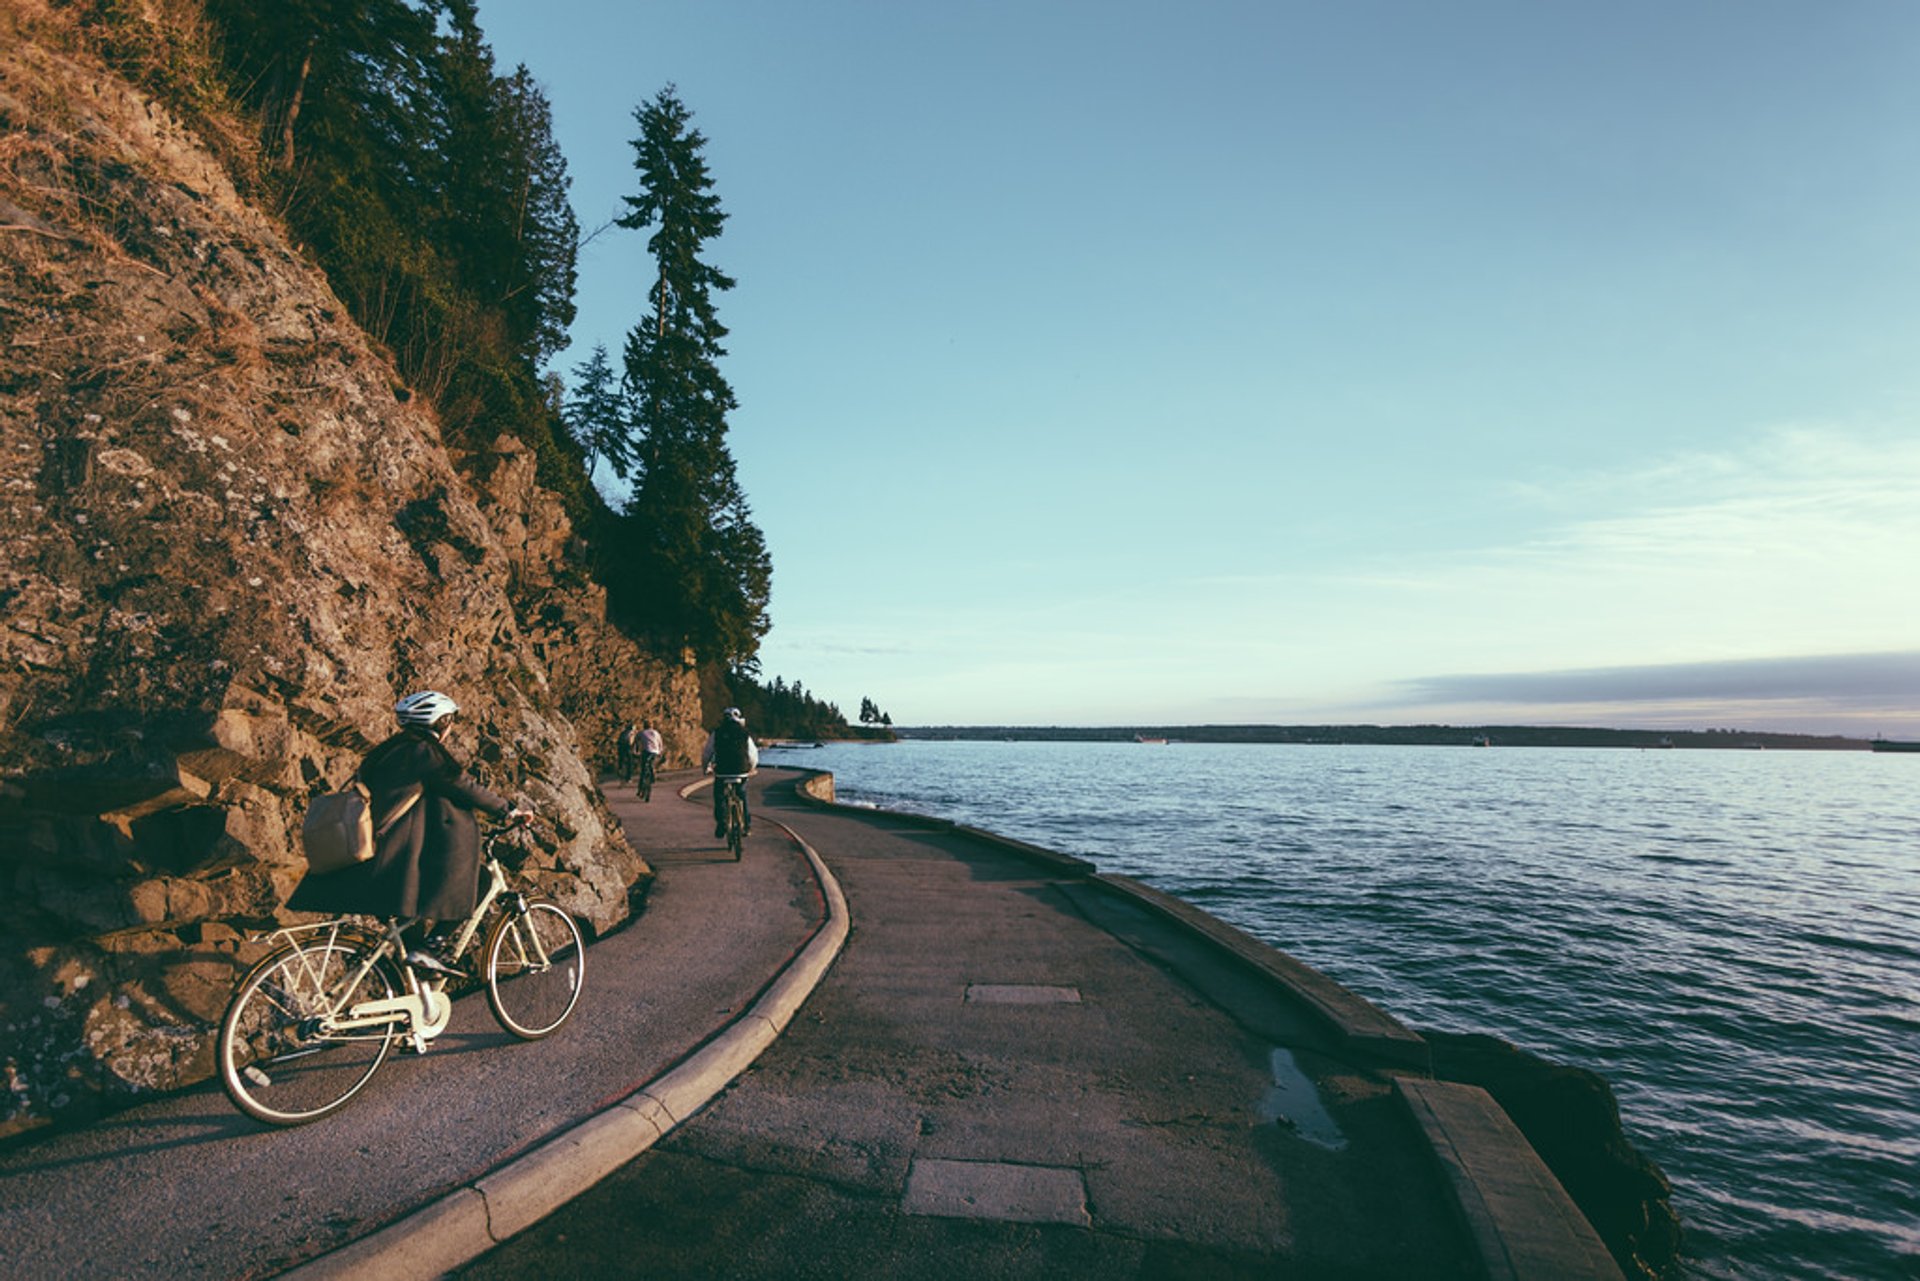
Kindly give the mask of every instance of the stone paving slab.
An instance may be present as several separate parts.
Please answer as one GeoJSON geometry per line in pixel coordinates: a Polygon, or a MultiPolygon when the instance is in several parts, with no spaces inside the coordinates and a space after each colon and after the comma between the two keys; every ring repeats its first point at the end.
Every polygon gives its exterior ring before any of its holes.
{"type": "Polygon", "coordinates": [[[922,1157],[912,1163],[902,1207],[905,1213],[1014,1222],[1051,1222],[1091,1226],[1084,1178],[1078,1169],[981,1161],[958,1161],[922,1157]]]}

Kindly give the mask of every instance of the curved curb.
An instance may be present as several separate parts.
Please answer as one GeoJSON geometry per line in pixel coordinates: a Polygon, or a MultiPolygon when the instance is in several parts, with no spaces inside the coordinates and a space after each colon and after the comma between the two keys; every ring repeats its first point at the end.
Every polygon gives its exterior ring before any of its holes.
{"type": "Polygon", "coordinates": [[[300,1281],[345,1278],[391,1281],[433,1278],[468,1262],[540,1220],[658,1142],[735,1080],[785,1029],[836,958],[851,930],[845,894],[816,851],[792,829],[774,819],[806,856],[827,905],[827,920],[746,1010],[688,1058],[617,1103],[476,1180],[412,1212],[375,1233],[280,1274],[300,1281]]]}

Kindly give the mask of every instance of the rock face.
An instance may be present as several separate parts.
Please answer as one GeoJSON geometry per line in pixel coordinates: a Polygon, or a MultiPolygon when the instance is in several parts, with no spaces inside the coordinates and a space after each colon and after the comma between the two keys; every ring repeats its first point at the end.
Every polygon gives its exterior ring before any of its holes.
{"type": "Polygon", "coordinates": [[[697,764],[705,736],[700,675],[690,654],[673,663],[641,651],[606,622],[606,591],[576,568],[584,555],[558,498],[535,484],[535,461],[529,449],[504,435],[485,459],[468,460],[468,470],[485,465],[488,473],[474,482],[507,557],[512,595],[526,640],[545,669],[561,709],[575,727],[589,760],[610,769],[616,760],[615,739],[624,721],[650,724],[662,731],[669,766],[697,764]]]}
{"type": "Polygon", "coordinates": [[[1659,1167],[1634,1148],[1622,1130],[1617,1102],[1607,1081],[1592,1072],[1543,1060],[1494,1036],[1422,1031],[1430,1046],[1436,1077],[1480,1086],[1495,1098],[1580,1207],[1628,1277],[1651,1280],[1679,1274],[1680,1225],[1670,1203],[1671,1186],[1659,1167]]]}
{"type": "Polygon", "coordinates": [[[598,931],[620,923],[650,872],[605,811],[576,725],[605,745],[621,712],[658,718],[681,753],[699,744],[694,674],[645,656],[607,625],[599,591],[570,566],[579,549],[558,502],[535,485],[531,457],[508,438],[486,456],[450,457],[434,420],[270,218],[244,201],[214,158],[168,114],[94,63],[35,40],[36,23],[58,21],[29,0],[0,0],[0,597],[0,1119],[0,1136],[210,1074],[212,1030],[240,970],[262,950],[247,935],[290,919],[280,906],[304,872],[296,831],[308,797],[344,783],[364,749],[393,730],[392,702],[415,687],[441,688],[465,709],[451,745],[490,787],[531,804],[546,822],[529,873],[598,931]]]}

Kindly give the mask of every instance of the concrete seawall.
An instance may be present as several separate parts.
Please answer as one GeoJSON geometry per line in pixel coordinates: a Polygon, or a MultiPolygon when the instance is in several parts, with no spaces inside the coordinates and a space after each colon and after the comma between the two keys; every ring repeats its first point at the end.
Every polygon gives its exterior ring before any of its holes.
{"type": "MultiPolygon", "coordinates": [[[[1406,1119],[1425,1144],[1452,1200],[1452,1209],[1485,1275],[1491,1278],[1621,1278],[1624,1273],[1592,1224],[1496,1100],[1478,1086],[1434,1079],[1428,1042],[1388,1013],[1295,958],[1188,904],[1131,878],[1102,873],[1089,861],[944,819],[885,810],[887,820],[959,836],[999,848],[1078,885],[1085,896],[1116,901],[1147,912],[1206,944],[1232,964],[1283,990],[1318,1025],[1343,1059],[1363,1063],[1390,1078],[1406,1119]]],[[[807,769],[796,786],[796,794],[817,807],[872,814],[864,807],[840,807],[831,772],[807,769]]]]}

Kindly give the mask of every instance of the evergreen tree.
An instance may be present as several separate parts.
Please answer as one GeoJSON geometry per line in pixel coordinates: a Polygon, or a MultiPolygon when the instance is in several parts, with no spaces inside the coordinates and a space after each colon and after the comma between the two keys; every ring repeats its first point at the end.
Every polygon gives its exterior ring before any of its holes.
{"type": "Polygon", "coordinates": [[[564,346],[571,318],[578,227],[567,201],[568,182],[546,101],[523,67],[502,78],[479,28],[474,0],[205,0],[236,95],[259,114],[274,196],[364,330],[390,347],[408,382],[434,400],[451,437],[473,445],[506,427],[536,445],[546,481],[565,491],[580,488],[558,439],[559,425],[541,383],[542,365],[564,346]]]}
{"type": "Polygon", "coordinates": [[[225,36],[225,60],[236,70],[240,96],[261,113],[263,140],[279,169],[293,170],[311,142],[320,154],[312,172],[333,171],[358,143],[400,145],[419,134],[411,122],[421,114],[430,80],[428,69],[438,4],[393,0],[279,0],[265,5],[252,0],[206,0],[206,11],[225,36]]]}
{"type": "Polygon", "coordinates": [[[585,469],[590,476],[599,461],[605,459],[619,478],[626,479],[632,461],[628,431],[626,403],[615,380],[605,345],[596,345],[587,361],[576,367],[574,373],[576,384],[573,395],[567,400],[563,419],[572,440],[583,456],[585,469]]]}
{"type": "Polygon", "coordinates": [[[737,403],[718,366],[727,331],[718,318],[713,295],[733,287],[735,281],[700,257],[707,242],[721,234],[725,221],[704,157],[705,141],[671,85],[634,113],[641,135],[633,141],[640,188],[617,225],[652,232],[647,245],[656,269],[648,290],[651,313],[630,332],[625,343],[623,390],[633,414],[632,454],[635,479],[621,552],[628,576],[630,612],[658,635],[735,666],[748,666],[766,629],[771,569],[762,534],[753,523],[725,439],[727,414],[737,403]]]}

